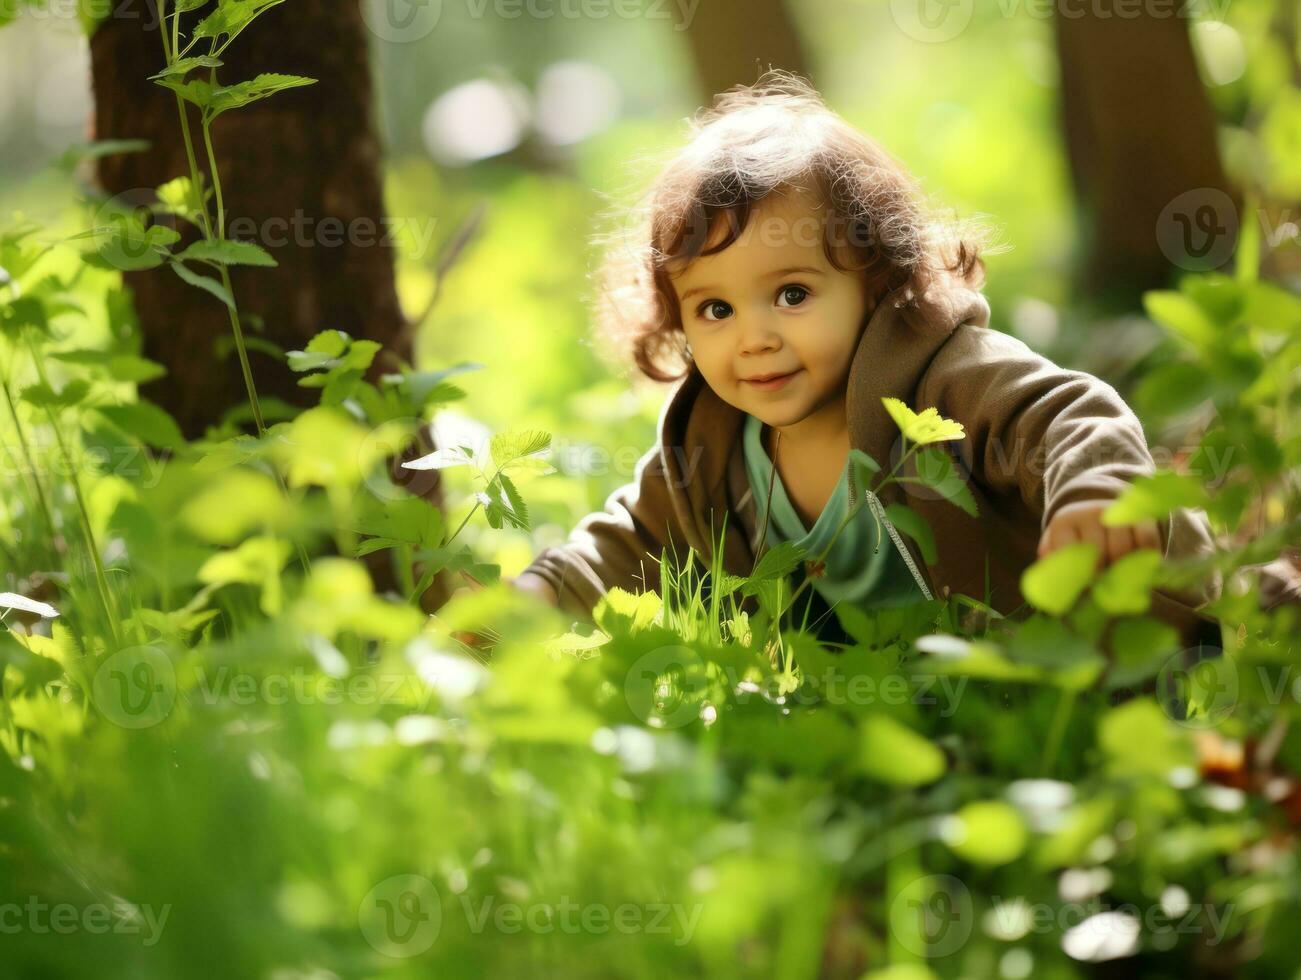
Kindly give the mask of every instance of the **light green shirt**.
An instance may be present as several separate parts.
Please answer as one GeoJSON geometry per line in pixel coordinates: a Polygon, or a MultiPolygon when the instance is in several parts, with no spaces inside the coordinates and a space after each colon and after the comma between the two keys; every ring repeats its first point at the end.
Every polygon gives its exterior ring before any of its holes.
{"type": "MultiPolygon", "coordinates": [[[[883,518],[880,523],[865,500],[834,542],[825,557],[825,575],[812,581],[812,586],[833,606],[843,601],[864,608],[896,606],[924,599],[921,589],[889,533],[883,518]]],[[[805,561],[814,559],[823,552],[848,514],[851,501],[850,461],[848,457],[836,487],[812,528],[806,528],[789,500],[781,480],[776,473],[762,441],[763,422],[747,412],[743,434],[744,459],[749,482],[756,501],[759,526],[762,526],[771,479],[772,501],[764,543],[764,550],[789,540],[805,548],[805,561]]]]}

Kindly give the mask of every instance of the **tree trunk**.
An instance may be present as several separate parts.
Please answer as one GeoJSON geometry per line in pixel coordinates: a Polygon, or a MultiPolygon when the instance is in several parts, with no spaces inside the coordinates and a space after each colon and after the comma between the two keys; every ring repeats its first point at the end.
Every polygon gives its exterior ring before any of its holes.
{"type": "Polygon", "coordinates": [[[701,87],[706,100],[734,85],[754,83],[763,72],[770,68],[787,70],[808,77],[808,67],[801,41],[783,0],[703,0],[697,7],[686,31],[701,87]]]}
{"type": "MultiPolygon", "coordinates": [[[[320,330],[335,328],[385,345],[373,372],[389,357],[411,360],[411,337],[396,295],[392,227],[384,220],[380,147],[373,123],[367,33],[357,1],[299,0],[267,11],[231,45],[218,76],[227,85],[268,71],[318,78],[313,86],[289,90],[219,117],[213,124],[213,144],[226,204],[228,237],[255,241],[276,257],[277,268],[230,267],[232,286],[246,324],[253,374],[264,409],[272,398],[300,407],[314,403],[319,393],[301,387],[280,356],[255,349],[260,338],[283,350],[300,349],[320,330]]],[[[96,139],[149,139],[150,150],[100,159],[97,176],[105,192],[137,205],[151,203],[155,186],[189,171],[174,94],[147,79],[163,67],[162,44],[151,8],[138,17],[109,17],[90,39],[96,139]]],[[[164,268],[124,273],[141,324],[145,355],[165,365],[167,376],[142,387],[142,394],[171,413],[188,437],[199,436],[227,410],[247,403],[245,384],[231,345],[228,313],[221,303],[164,268]]],[[[393,465],[393,476],[409,491],[440,507],[444,496],[438,471],[404,471],[393,465]]],[[[366,559],[379,586],[393,585],[387,552],[366,559]]],[[[442,574],[425,596],[425,608],[437,608],[450,590],[442,574]]],[[[434,451],[426,430],[404,460],[434,451]]],[[[200,166],[207,172],[197,117],[190,116],[200,166]]],[[[182,246],[197,237],[196,230],[181,226],[182,246]]],[[[188,14],[182,33],[208,10],[188,14]]]]}
{"type": "Polygon", "coordinates": [[[1221,266],[1231,254],[1241,206],[1222,169],[1217,144],[1216,121],[1197,70],[1185,19],[1146,8],[1116,8],[1104,1],[1054,18],[1061,69],[1061,110],[1065,144],[1077,206],[1080,251],[1074,285],[1082,302],[1111,310],[1135,309],[1144,290],[1167,285],[1174,271],[1221,266]]]}
{"type": "MultiPolygon", "coordinates": [[[[227,84],[267,71],[311,76],[318,82],[222,115],[213,125],[213,142],[226,202],[228,236],[258,242],[278,260],[277,269],[231,267],[236,300],[254,329],[245,331],[285,349],[301,348],[316,332],[332,327],[379,342],[405,360],[404,321],[396,294],[391,246],[384,238],[379,146],[371,118],[372,90],[367,57],[367,35],[357,2],[297,0],[266,12],[232,44],[218,77],[227,84]]],[[[158,28],[146,29],[151,10],[138,18],[109,17],[90,39],[97,139],[144,138],[152,143],[148,152],[110,156],[99,161],[98,179],[106,192],[140,204],[157,184],[189,172],[174,95],[147,79],[164,65],[158,28]]],[[[230,325],[223,305],[164,269],[127,273],[145,338],[145,354],[166,366],[169,375],[146,386],[142,393],[172,413],[188,436],[198,436],[227,409],[247,401],[236,356],[217,357],[218,342],[229,353],[230,325]]],[[[282,360],[262,352],[250,352],[259,394],[298,405],[310,404],[316,393],[300,387],[282,360]]],[[[197,118],[191,116],[198,158],[206,174],[197,118]]],[[[188,16],[193,25],[205,9],[188,16]]]]}

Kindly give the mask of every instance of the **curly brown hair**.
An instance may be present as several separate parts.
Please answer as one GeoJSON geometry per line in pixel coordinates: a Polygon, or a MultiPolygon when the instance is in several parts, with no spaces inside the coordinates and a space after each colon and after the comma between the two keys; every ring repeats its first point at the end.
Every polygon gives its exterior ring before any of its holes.
{"type": "Polygon", "coordinates": [[[985,268],[980,256],[987,234],[983,225],[940,219],[926,204],[917,181],[886,151],[831,110],[807,80],[782,70],[769,70],[752,85],[731,87],[689,121],[690,141],[663,166],[622,231],[596,239],[607,246],[599,277],[595,314],[598,333],[631,358],[644,376],[663,382],[678,380],[690,367],[677,297],[671,281],[694,258],[724,250],[743,232],[756,205],[773,191],[811,187],[820,191],[827,208],[822,240],[827,258],[837,269],[864,273],[874,301],[898,289],[900,304],[913,304],[938,273],[955,273],[974,288],[983,284],[985,268]],[[725,218],[728,230],[720,241],[706,249],[712,229],[725,218]]]}

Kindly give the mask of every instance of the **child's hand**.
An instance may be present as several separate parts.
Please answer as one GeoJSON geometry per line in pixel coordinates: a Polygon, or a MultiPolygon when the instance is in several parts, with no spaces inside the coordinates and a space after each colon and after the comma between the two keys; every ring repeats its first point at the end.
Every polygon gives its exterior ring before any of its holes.
{"type": "Polygon", "coordinates": [[[1062,507],[1044,530],[1038,546],[1038,557],[1043,557],[1064,546],[1082,541],[1094,542],[1099,550],[1099,568],[1111,563],[1129,552],[1139,548],[1162,549],[1161,535],[1156,522],[1149,520],[1132,525],[1108,528],[1102,524],[1101,515],[1112,503],[1108,500],[1096,501],[1078,501],[1062,507]]]}

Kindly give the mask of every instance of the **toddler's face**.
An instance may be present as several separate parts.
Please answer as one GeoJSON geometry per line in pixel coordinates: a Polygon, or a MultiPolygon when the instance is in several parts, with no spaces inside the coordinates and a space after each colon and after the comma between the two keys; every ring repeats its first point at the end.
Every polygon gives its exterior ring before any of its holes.
{"type": "MultiPolygon", "coordinates": [[[[850,364],[871,302],[862,273],[841,272],[827,260],[823,246],[824,209],[808,190],[787,191],[766,196],[755,208],[739,238],[721,252],[696,258],[673,280],[687,342],[707,383],[722,399],[775,428],[787,428],[814,417],[843,425],[844,397],[850,364]],[[756,380],[774,375],[787,376],[764,384],[756,380]]],[[[708,237],[707,248],[722,240],[727,227],[720,219],[708,237]]]]}

